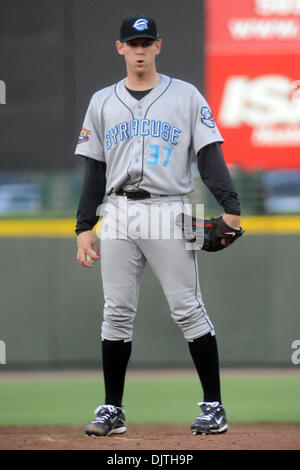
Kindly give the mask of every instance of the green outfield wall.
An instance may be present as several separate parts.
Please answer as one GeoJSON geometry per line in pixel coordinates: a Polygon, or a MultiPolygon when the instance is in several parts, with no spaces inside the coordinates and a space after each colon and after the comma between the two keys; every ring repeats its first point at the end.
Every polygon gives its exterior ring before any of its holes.
{"type": "MultiPolygon", "coordinates": [[[[76,238],[58,237],[23,237],[7,238],[2,236],[0,245],[1,261],[0,277],[1,287],[0,339],[6,345],[6,365],[0,365],[0,370],[19,367],[31,368],[96,367],[101,361],[100,334],[103,300],[99,263],[92,269],[83,268],[76,262],[76,238]]],[[[298,255],[299,234],[253,234],[244,237],[232,247],[219,253],[212,254],[200,252],[198,256],[201,288],[207,311],[214,323],[220,351],[221,366],[275,366],[280,365],[298,367],[291,362],[292,342],[300,338],[298,255]]],[[[187,367],[191,365],[187,345],[180,330],[170,317],[168,306],[160,286],[148,266],[142,282],[134,335],[131,367],[187,367]]]]}

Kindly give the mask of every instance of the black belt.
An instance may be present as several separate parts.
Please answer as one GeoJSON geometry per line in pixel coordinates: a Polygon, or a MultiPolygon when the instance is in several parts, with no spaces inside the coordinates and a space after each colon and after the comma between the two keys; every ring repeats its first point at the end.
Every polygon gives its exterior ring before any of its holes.
{"type": "Polygon", "coordinates": [[[151,196],[151,194],[147,191],[143,190],[133,191],[127,191],[123,189],[118,189],[120,190],[116,191],[116,195],[122,196],[126,196],[129,199],[137,200],[142,199],[150,198],[151,196]]]}

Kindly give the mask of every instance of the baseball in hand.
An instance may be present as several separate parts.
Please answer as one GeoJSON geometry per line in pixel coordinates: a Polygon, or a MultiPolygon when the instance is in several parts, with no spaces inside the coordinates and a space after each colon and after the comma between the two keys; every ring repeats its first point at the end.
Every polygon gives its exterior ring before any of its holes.
{"type": "MultiPolygon", "coordinates": [[[[91,264],[95,264],[96,260],[97,261],[96,259],[92,259],[87,253],[86,256],[86,261],[91,264]]],[[[97,253],[91,248],[92,253],[97,256],[97,253]]]]}

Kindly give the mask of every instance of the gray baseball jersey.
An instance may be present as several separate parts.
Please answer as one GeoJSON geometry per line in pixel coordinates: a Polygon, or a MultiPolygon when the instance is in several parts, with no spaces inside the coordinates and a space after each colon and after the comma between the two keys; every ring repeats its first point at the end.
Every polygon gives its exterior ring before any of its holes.
{"type": "Polygon", "coordinates": [[[153,194],[162,195],[183,195],[192,192],[194,188],[191,167],[193,156],[203,147],[214,142],[223,142],[206,100],[194,86],[186,82],[160,74],[160,79],[156,86],[142,99],[138,101],[126,90],[125,79],[94,94],[90,102],[84,121],[75,153],[101,161],[106,162],[106,193],[110,194],[121,188],[141,188],[153,194]]]}

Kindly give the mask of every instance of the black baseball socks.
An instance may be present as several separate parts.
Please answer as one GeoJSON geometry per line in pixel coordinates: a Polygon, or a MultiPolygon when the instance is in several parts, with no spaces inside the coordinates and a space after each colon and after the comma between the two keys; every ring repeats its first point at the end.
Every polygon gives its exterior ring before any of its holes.
{"type": "MultiPolygon", "coordinates": [[[[200,380],[203,390],[204,396],[203,401],[210,402],[218,401],[221,405],[221,397],[218,352],[216,338],[209,333],[205,335],[195,339],[191,342],[188,342],[189,349],[200,380]]],[[[132,342],[102,340],[102,356],[105,391],[105,404],[109,404],[121,407],[124,387],[126,371],[132,348],[132,342]]]]}
{"type": "Polygon", "coordinates": [[[203,401],[208,402],[218,401],[221,405],[220,377],[219,372],[219,364],[217,344],[215,336],[208,333],[190,342],[188,342],[189,349],[202,385],[204,396],[203,401]]]}
{"type": "Polygon", "coordinates": [[[128,363],[131,353],[132,343],[131,341],[125,342],[123,340],[117,341],[111,341],[103,339],[102,344],[102,356],[103,370],[105,389],[105,404],[115,405],[119,408],[122,404],[122,399],[123,395],[126,371],[128,363]]]}

